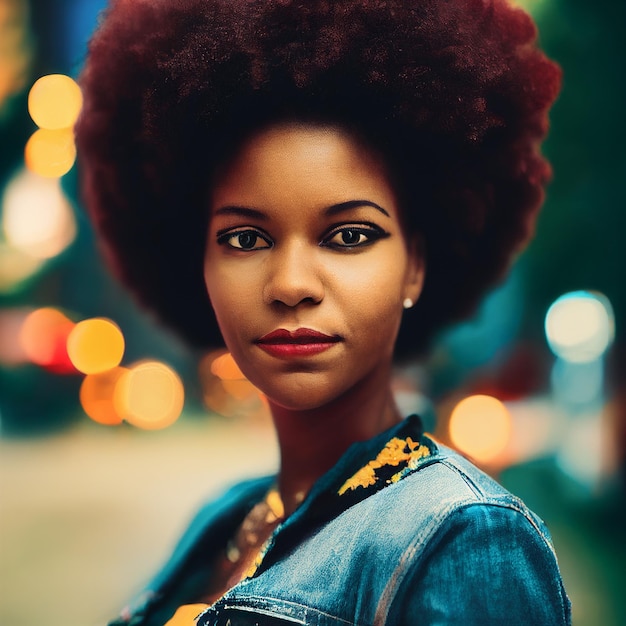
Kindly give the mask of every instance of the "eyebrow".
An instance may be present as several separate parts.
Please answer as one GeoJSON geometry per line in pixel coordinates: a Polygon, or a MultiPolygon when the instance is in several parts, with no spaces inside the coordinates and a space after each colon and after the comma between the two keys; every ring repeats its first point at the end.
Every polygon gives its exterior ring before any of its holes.
{"type": "MultiPolygon", "coordinates": [[[[324,210],[325,216],[333,216],[346,211],[361,207],[372,207],[388,217],[390,217],[389,213],[381,206],[371,201],[365,200],[352,200],[332,205],[324,210]]],[[[259,210],[247,207],[232,205],[219,208],[215,211],[215,215],[235,215],[265,221],[269,218],[265,213],[259,210]]]]}
{"type": "Polygon", "coordinates": [[[329,207],[324,211],[327,216],[333,216],[345,211],[351,210],[352,209],[366,206],[371,207],[377,210],[388,217],[390,217],[389,213],[384,208],[373,202],[366,200],[352,200],[333,205],[329,207]]]}

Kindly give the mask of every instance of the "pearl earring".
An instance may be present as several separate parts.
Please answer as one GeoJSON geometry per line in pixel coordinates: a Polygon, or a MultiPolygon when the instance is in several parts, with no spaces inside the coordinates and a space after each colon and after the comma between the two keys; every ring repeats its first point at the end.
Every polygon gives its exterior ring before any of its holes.
{"type": "Polygon", "coordinates": [[[413,304],[414,304],[412,300],[410,298],[406,298],[403,302],[403,305],[404,309],[408,309],[412,308],[413,304]]]}

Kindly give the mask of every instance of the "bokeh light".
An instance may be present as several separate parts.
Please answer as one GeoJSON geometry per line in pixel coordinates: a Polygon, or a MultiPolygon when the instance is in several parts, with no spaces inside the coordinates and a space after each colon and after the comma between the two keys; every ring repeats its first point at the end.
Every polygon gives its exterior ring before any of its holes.
{"type": "Polygon", "coordinates": [[[56,373],[75,373],[76,371],[67,353],[66,345],[67,339],[75,324],[59,310],[47,307],[35,310],[26,317],[19,331],[18,340],[28,359],[32,362],[56,373]]]}
{"type": "Polygon", "coordinates": [[[606,297],[599,293],[586,291],[577,291],[563,294],[551,305],[546,315],[545,324],[545,333],[550,348],[556,356],[574,363],[581,363],[595,360],[605,352],[612,342],[614,337],[614,319],[611,305],[606,297]]]}
{"type": "Polygon", "coordinates": [[[28,4],[22,0],[4,0],[0,4],[0,111],[10,96],[18,92],[24,87],[32,59],[31,35],[29,31],[29,17],[28,4]]]}
{"type": "Polygon", "coordinates": [[[82,321],[76,325],[70,334],[67,341],[67,352],[76,369],[86,374],[97,374],[111,369],[119,365],[123,357],[125,345],[123,334],[117,325],[110,320],[102,318],[95,318],[82,321]]]}
{"type": "Polygon", "coordinates": [[[80,88],[76,82],[68,76],[61,74],[51,74],[39,78],[33,85],[28,96],[28,110],[33,120],[40,128],[53,130],[70,128],[74,125],[82,107],[82,94],[80,88]]]}
{"type": "Polygon", "coordinates": [[[0,364],[12,366],[21,364],[29,360],[23,346],[19,340],[19,334],[24,322],[26,318],[32,311],[31,309],[17,308],[12,309],[0,310],[0,364]]]}
{"type": "Polygon", "coordinates": [[[458,449],[472,457],[477,461],[486,463],[493,462],[505,449],[510,439],[512,427],[510,412],[501,401],[491,396],[485,395],[474,395],[461,400],[456,406],[452,412],[449,423],[449,432],[451,440],[458,449]]]}
{"type": "Polygon", "coordinates": [[[175,422],[181,414],[184,403],[184,389],[181,379],[173,370],[164,364],[157,361],[144,361],[133,366],[121,376],[115,387],[114,400],[115,409],[124,420],[140,428],[152,430],[165,428],[175,422]]]}
{"type": "Polygon", "coordinates": [[[534,15],[536,15],[541,7],[545,4],[545,0],[512,0],[512,4],[520,7],[524,9],[534,15]]]}
{"type": "Polygon", "coordinates": [[[95,421],[101,424],[108,425],[117,425],[122,423],[122,417],[115,407],[114,400],[115,388],[122,375],[128,372],[128,368],[116,367],[105,372],[98,374],[87,375],[83,381],[80,390],[80,402],[83,409],[88,416],[95,421]]]}
{"type": "Polygon", "coordinates": [[[73,129],[59,129],[61,130],[40,129],[34,132],[26,144],[24,156],[26,165],[31,171],[41,176],[53,178],[64,176],[72,167],[76,158],[76,149],[74,141],[73,129]]]}
{"type": "Polygon", "coordinates": [[[13,247],[36,259],[49,259],[59,254],[69,246],[76,236],[76,221],[70,204],[62,189],[58,179],[46,178],[26,170],[21,170],[8,184],[2,197],[2,229],[7,242],[13,247]]]}
{"type": "Polygon", "coordinates": [[[228,352],[222,349],[210,352],[201,359],[198,366],[198,377],[202,387],[202,398],[205,406],[213,412],[231,418],[245,418],[251,420],[266,420],[268,416],[268,407],[266,399],[254,385],[247,380],[228,352]]]}
{"type": "Polygon", "coordinates": [[[222,380],[222,384],[225,390],[234,398],[239,401],[250,402],[254,401],[258,395],[258,390],[251,382],[246,379],[241,380],[222,380]]]}
{"type": "Polygon", "coordinates": [[[210,372],[222,380],[243,380],[245,377],[229,352],[220,355],[213,359],[210,366],[210,372]]]}

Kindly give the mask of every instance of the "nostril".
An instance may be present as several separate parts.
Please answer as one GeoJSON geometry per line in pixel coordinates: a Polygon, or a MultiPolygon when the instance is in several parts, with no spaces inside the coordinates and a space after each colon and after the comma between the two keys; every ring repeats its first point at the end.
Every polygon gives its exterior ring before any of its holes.
{"type": "Polygon", "coordinates": [[[314,260],[302,252],[302,246],[298,245],[291,250],[283,249],[280,254],[276,249],[273,255],[272,264],[269,269],[267,281],[264,287],[264,297],[266,302],[271,303],[278,302],[290,307],[294,307],[303,303],[316,304],[322,301],[324,297],[324,286],[321,274],[321,269],[314,260]]]}

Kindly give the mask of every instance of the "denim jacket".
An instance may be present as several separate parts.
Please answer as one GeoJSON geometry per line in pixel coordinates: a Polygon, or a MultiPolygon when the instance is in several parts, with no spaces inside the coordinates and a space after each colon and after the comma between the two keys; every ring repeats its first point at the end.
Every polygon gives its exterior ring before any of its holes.
{"type": "MultiPolygon", "coordinates": [[[[369,441],[353,444],[334,467],[318,480],[300,507],[276,529],[257,557],[256,570],[199,615],[197,626],[307,625],[326,626],[537,624],[542,626],[571,624],[570,605],[563,586],[551,540],[543,522],[519,500],[461,456],[424,435],[419,418],[414,416],[369,441]]],[[[250,509],[263,497],[275,478],[267,477],[239,484],[200,511],[175,550],[171,560],[133,605],[109,626],[162,626],[180,605],[198,602],[207,588],[210,566],[250,509]]]]}

